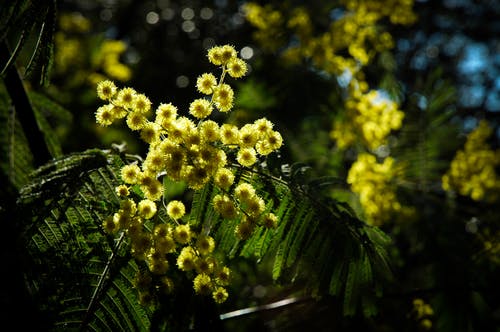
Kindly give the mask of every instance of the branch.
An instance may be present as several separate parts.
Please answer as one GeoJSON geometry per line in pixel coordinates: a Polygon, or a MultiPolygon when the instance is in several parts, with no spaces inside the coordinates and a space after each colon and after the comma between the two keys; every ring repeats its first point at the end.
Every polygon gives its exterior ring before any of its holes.
{"type": "MultiPolygon", "coordinates": [[[[14,106],[15,112],[17,112],[20,123],[27,139],[30,150],[33,155],[35,166],[40,166],[51,160],[51,155],[45,141],[44,135],[36,120],[34,109],[29,99],[19,74],[14,65],[10,65],[6,70],[4,80],[6,88],[14,106]]],[[[0,44],[0,63],[5,62],[4,59],[10,59],[10,51],[5,41],[0,44]]]]}

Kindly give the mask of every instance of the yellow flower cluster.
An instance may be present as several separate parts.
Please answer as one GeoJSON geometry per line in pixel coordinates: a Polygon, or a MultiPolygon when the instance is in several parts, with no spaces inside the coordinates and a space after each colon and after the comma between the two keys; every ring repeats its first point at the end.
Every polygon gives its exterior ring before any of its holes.
{"type": "MultiPolygon", "coordinates": [[[[126,50],[127,46],[122,40],[105,40],[92,60],[93,60],[93,68],[101,68],[105,75],[111,79],[115,79],[124,82],[130,80],[132,73],[130,68],[126,65],[120,62],[120,57],[126,50]]],[[[92,83],[96,84],[100,81],[105,78],[94,73],[91,77],[92,83]]]]}
{"type": "Polygon", "coordinates": [[[390,130],[400,128],[403,115],[395,102],[386,99],[382,100],[374,90],[370,91],[362,70],[378,54],[392,48],[394,44],[391,34],[383,31],[380,22],[388,18],[392,24],[411,24],[417,19],[412,9],[414,0],[368,0],[364,1],[342,0],[344,14],[331,23],[327,31],[318,35],[313,35],[314,28],[310,17],[306,9],[301,7],[295,8],[287,15],[269,5],[261,6],[255,3],[249,3],[245,5],[246,18],[257,30],[254,36],[264,49],[275,51],[284,47],[282,55],[286,62],[293,64],[299,63],[304,59],[310,59],[314,66],[328,73],[348,79],[345,104],[349,114],[347,119],[335,121],[331,137],[337,141],[340,148],[344,148],[352,144],[358,137],[372,149],[382,145],[390,130]],[[291,44],[284,38],[291,33],[296,38],[291,44]]]}
{"type": "Polygon", "coordinates": [[[407,214],[409,211],[407,207],[403,207],[399,202],[393,185],[391,181],[398,173],[396,168],[394,159],[388,156],[382,163],[378,163],[375,156],[370,154],[359,154],[357,159],[352,165],[348,173],[347,182],[351,185],[352,191],[359,195],[359,199],[367,218],[368,223],[375,226],[379,226],[388,221],[396,214],[407,214]]]}
{"type": "Polygon", "coordinates": [[[266,49],[274,51],[286,44],[284,37],[289,31],[298,39],[298,43],[294,43],[287,47],[283,57],[296,63],[303,58],[310,58],[316,66],[330,73],[340,75],[345,70],[349,70],[353,73],[357,72],[357,67],[365,65],[371,60],[376,53],[392,48],[393,44],[392,36],[388,33],[382,31],[378,23],[387,18],[394,24],[412,24],[416,19],[416,15],[412,10],[414,0],[370,0],[364,1],[342,0],[345,11],[342,16],[332,22],[328,30],[324,33],[317,36],[312,36],[313,28],[310,16],[305,8],[299,7],[294,8],[287,14],[276,9],[269,5],[263,6],[251,2],[244,5],[246,18],[257,30],[254,35],[255,39],[266,49]],[[353,59],[344,58],[341,54],[346,51],[353,59]]]}
{"type": "Polygon", "coordinates": [[[464,196],[469,196],[475,200],[481,200],[494,201],[498,200],[500,192],[500,178],[497,173],[496,170],[500,164],[500,150],[492,150],[487,143],[487,139],[492,135],[492,129],[485,120],[479,122],[478,127],[469,134],[463,150],[458,151],[451,163],[448,171],[442,178],[442,186],[444,190],[449,191],[453,190],[464,196]]]}
{"type": "Polygon", "coordinates": [[[434,314],[433,308],[422,299],[417,298],[413,300],[413,308],[411,314],[412,318],[417,321],[422,330],[430,330],[432,327],[432,318],[434,314]]]}
{"type": "Polygon", "coordinates": [[[71,70],[72,85],[79,85],[83,83],[89,83],[95,86],[98,82],[108,78],[125,82],[131,78],[131,69],[120,61],[120,56],[126,51],[126,45],[123,41],[106,39],[99,43],[99,47],[97,52],[90,53],[89,51],[94,44],[93,38],[88,36],[91,26],[91,22],[80,14],[61,14],[59,21],[60,30],[55,33],[55,73],[62,76],[71,70]]]}
{"type": "Polygon", "coordinates": [[[353,94],[351,98],[346,101],[346,118],[335,122],[334,127],[330,133],[330,136],[337,141],[338,147],[342,149],[347,147],[355,141],[356,137],[360,137],[365,146],[373,150],[382,145],[386,144],[386,140],[391,131],[401,128],[404,113],[398,109],[398,104],[382,95],[374,89],[366,93],[359,93],[353,94]]]}
{"type": "MultiPolygon", "coordinates": [[[[262,118],[240,128],[230,124],[220,124],[206,118],[216,109],[220,112],[228,112],[233,108],[234,93],[230,85],[224,82],[227,75],[236,78],[242,77],[247,71],[246,63],[240,59],[232,45],[212,47],[208,52],[209,61],[223,69],[219,80],[211,72],[200,75],[197,80],[197,90],[206,96],[194,100],[189,107],[189,114],[196,118],[197,123],[185,116],[179,116],[177,107],[170,103],[159,105],[155,112],[153,122],[148,119],[153,114],[150,99],[129,87],[118,89],[112,81],[103,81],[98,84],[97,95],[109,103],[96,110],[96,122],[105,127],[119,119],[125,119],[129,129],[140,131],[140,137],[149,144],[149,150],[142,164],[126,164],[120,172],[124,183],[115,189],[122,200],[120,210],[104,222],[104,228],[110,235],[123,230],[130,238],[133,255],[139,260],[145,261],[151,273],[162,276],[162,289],[171,293],[175,282],[166,276],[169,264],[175,260],[178,269],[185,272],[196,271],[196,276],[192,279],[195,293],[203,295],[211,294],[214,300],[220,304],[229,296],[225,288],[229,281],[230,271],[213,256],[216,241],[204,231],[196,232],[185,219],[186,208],[181,201],[170,201],[165,207],[169,220],[166,224],[156,217],[158,208],[157,202],[163,200],[163,186],[159,179],[164,175],[175,181],[184,181],[190,189],[199,190],[211,181],[219,192],[213,199],[213,209],[226,219],[238,218],[240,222],[235,230],[236,235],[242,239],[248,238],[256,225],[272,228],[276,227],[277,219],[275,215],[266,211],[266,204],[251,185],[243,181],[236,182],[232,167],[252,167],[261,158],[280,148],[282,144],[282,138],[268,119],[262,118]],[[144,196],[138,203],[131,197],[131,186],[144,196]],[[143,225],[148,222],[153,222],[152,233],[143,225]]],[[[138,286],[142,298],[149,299],[150,284],[143,282],[144,276],[140,274],[138,286]]]]}

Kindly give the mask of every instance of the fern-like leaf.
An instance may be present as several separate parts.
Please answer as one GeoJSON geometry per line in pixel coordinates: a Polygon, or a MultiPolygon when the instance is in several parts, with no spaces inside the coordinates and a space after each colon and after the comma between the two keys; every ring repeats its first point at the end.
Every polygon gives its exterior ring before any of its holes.
{"type": "Polygon", "coordinates": [[[123,164],[119,156],[112,153],[98,150],[90,150],[85,152],[69,155],[55,160],[37,170],[32,182],[22,188],[19,203],[22,211],[38,211],[37,215],[27,214],[24,219],[28,221],[24,226],[25,238],[29,239],[26,246],[31,262],[27,275],[34,291],[33,296],[39,299],[41,308],[45,308],[47,315],[54,317],[53,330],[144,331],[149,330],[151,313],[144,307],[140,305],[133,284],[134,276],[138,269],[127,248],[127,241],[122,237],[116,241],[112,241],[102,232],[101,225],[104,219],[118,208],[119,201],[113,191],[118,182],[119,167],[123,164]]]}

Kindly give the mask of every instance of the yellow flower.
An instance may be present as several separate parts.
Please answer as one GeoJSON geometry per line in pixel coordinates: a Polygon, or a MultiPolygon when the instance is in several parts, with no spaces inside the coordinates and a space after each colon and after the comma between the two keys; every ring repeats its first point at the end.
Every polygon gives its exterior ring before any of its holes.
{"type": "Polygon", "coordinates": [[[185,246],[181,251],[177,259],[177,265],[181,271],[189,271],[195,268],[195,262],[196,256],[195,252],[193,248],[189,246],[185,246]]]}
{"type": "Polygon", "coordinates": [[[276,131],[272,131],[269,135],[266,140],[266,142],[272,150],[276,150],[280,148],[282,146],[283,140],[280,133],[276,131]]]}
{"type": "Polygon", "coordinates": [[[156,146],[156,148],[149,151],[143,164],[143,168],[148,171],[151,172],[157,172],[162,171],[165,167],[165,163],[166,159],[164,154],[160,148],[156,146]]]}
{"type": "Polygon", "coordinates": [[[126,165],[122,167],[121,172],[121,176],[124,182],[128,184],[134,184],[138,183],[139,179],[139,174],[140,176],[141,171],[138,165],[136,164],[132,164],[130,165],[126,165]]]}
{"type": "Polygon", "coordinates": [[[220,112],[226,112],[230,111],[233,105],[234,93],[231,87],[227,84],[221,84],[215,88],[213,97],[216,105],[220,112]]]}
{"type": "Polygon", "coordinates": [[[193,287],[196,293],[205,295],[209,294],[212,290],[212,282],[210,277],[206,274],[198,274],[195,278],[193,282],[193,287]]]}
{"type": "Polygon", "coordinates": [[[251,184],[247,183],[240,183],[235,189],[235,194],[238,200],[242,202],[247,202],[253,198],[256,194],[255,190],[251,184]]]}
{"type": "Polygon", "coordinates": [[[124,199],[126,200],[121,200],[120,205],[120,211],[129,216],[133,216],[135,215],[137,211],[137,207],[135,201],[131,199],[124,199]]]}
{"type": "Polygon", "coordinates": [[[133,107],[134,111],[146,114],[150,111],[151,107],[151,101],[143,94],[136,94],[133,107]]]}
{"type": "Polygon", "coordinates": [[[253,231],[255,226],[254,224],[247,221],[243,221],[238,224],[235,230],[236,235],[239,239],[244,240],[248,239],[251,235],[253,231]]]}
{"type": "Polygon", "coordinates": [[[116,233],[119,229],[119,227],[112,216],[108,216],[103,222],[103,224],[102,226],[104,230],[107,234],[112,234],[116,233]]]}
{"type": "Polygon", "coordinates": [[[184,204],[180,201],[177,200],[173,200],[168,203],[167,208],[167,213],[171,218],[175,220],[179,219],[183,217],[185,213],[185,208],[184,204]]]}
{"type": "Polygon", "coordinates": [[[217,85],[217,80],[213,74],[209,73],[205,73],[203,74],[197,78],[197,82],[196,84],[198,91],[204,94],[208,95],[213,93],[214,89],[217,85]]]}
{"type": "Polygon", "coordinates": [[[138,130],[142,129],[146,125],[147,121],[146,117],[141,113],[139,112],[130,112],[127,116],[126,122],[129,128],[133,130],[138,130]]]}
{"type": "Polygon", "coordinates": [[[214,266],[214,259],[211,257],[206,257],[204,258],[198,257],[195,262],[195,267],[196,271],[200,274],[210,274],[213,272],[214,266]]]}
{"type": "Polygon", "coordinates": [[[211,120],[207,120],[202,123],[199,127],[200,132],[202,140],[203,141],[210,142],[214,142],[220,139],[220,130],[219,125],[215,122],[211,120]]]}
{"type": "Polygon", "coordinates": [[[237,58],[232,58],[227,64],[227,71],[230,76],[234,78],[239,78],[245,75],[247,71],[247,66],[245,62],[241,59],[237,58]]]}
{"type": "Polygon", "coordinates": [[[264,200],[256,195],[246,201],[246,212],[252,217],[257,217],[263,212],[265,208],[265,204],[264,200]]]}
{"type": "Polygon", "coordinates": [[[233,183],[234,179],[234,175],[230,169],[224,168],[219,168],[214,177],[214,181],[215,185],[225,190],[229,189],[229,188],[233,183]]]}
{"type": "Polygon", "coordinates": [[[228,219],[232,219],[236,217],[238,213],[234,203],[229,196],[225,195],[216,195],[213,199],[213,204],[215,211],[216,211],[221,214],[222,217],[228,219]]]}
{"type": "Polygon", "coordinates": [[[223,46],[222,46],[220,51],[222,64],[227,64],[229,61],[234,59],[237,55],[237,53],[233,46],[229,45],[225,45],[223,46]]]}
{"type": "Polygon", "coordinates": [[[196,247],[201,255],[204,256],[208,255],[208,254],[212,253],[215,247],[215,242],[213,238],[207,235],[208,236],[199,236],[196,243],[196,247]]]}
{"type": "Polygon", "coordinates": [[[216,303],[222,303],[226,301],[228,297],[228,293],[225,288],[221,287],[219,287],[212,293],[212,297],[216,303]]]}
{"type": "Polygon", "coordinates": [[[159,140],[160,133],[160,129],[158,124],[151,122],[147,122],[141,129],[140,136],[144,141],[150,144],[155,142],[159,140]]]}
{"type": "Polygon", "coordinates": [[[192,236],[191,232],[190,227],[189,225],[177,225],[174,230],[174,238],[177,242],[181,244],[185,244],[189,242],[190,241],[192,236]]]}
{"type": "Polygon", "coordinates": [[[163,186],[161,182],[156,179],[154,175],[145,173],[141,173],[139,177],[139,181],[140,187],[143,192],[145,197],[153,201],[156,201],[162,197],[163,193],[163,186]]]}
{"type": "Polygon", "coordinates": [[[254,127],[257,132],[258,132],[259,136],[259,137],[263,137],[270,133],[272,131],[273,127],[273,123],[267,119],[266,118],[262,118],[255,121],[254,122],[254,127]]]}
{"type": "Polygon", "coordinates": [[[156,205],[153,201],[146,199],[139,201],[138,207],[138,211],[139,215],[145,219],[151,219],[156,213],[157,209],[156,205]]]}
{"type": "Polygon", "coordinates": [[[211,104],[208,100],[204,99],[196,99],[190,104],[189,111],[190,114],[199,119],[203,119],[210,115],[212,111],[212,106],[211,104]]]}
{"type": "Polygon", "coordinates": [[[239,131],[240,141],[239,143],[240,147],[249,148],[253,148],[258,140],[259,138],[259,132],[253,124],[245,124],[239,131]]]}
{"type": "Polygon", "coordinates": [[[113,81],[107,80],[106,80],[98,83],[97,88],[97,93],[99,98],[103,100],[108,100],[112,99],[115,95],[117,91],[117,88],[113,81]]]}
{"type": "Polygon", "coordinates": [[[248,167],[252,166],[257,160],[256,155],[256,151],[252,148],[240,148],[240,149],[237,154],[237,161],[242,165],[248,167]]]}
{"type": "Polygon", "coordinates": [[[223,64],[222,53],[222,48],[219,46],[214,46],[208,50],[208,54],[207,55],[210,62],[215,65],[221,65],[223,64]]]}
{"type": "Polygon", "coordinates": [[[98,108],[95,115],[96,119],[96,122],[102,126],[108,126],[112,124],[115,119],[114,113],[112,112],[114,107],[113,105],[109,104],[105,105],[98,108]]]}
{"type": "Polygon", "coordinates": [[[277,216],[272,213],[269,213],[265,215],[262,220],[263,224],[266,228],[276,228],[277,226],[277,220],[278,222],[277,216]]]}
{"type": "Polygon", "coordinates": [[[129,195],[129,190],[127,186],[125,185],[120,185],[115,188],[115,191],[118,196],[125,197],[129,195]]]}
{"type": "Polygon", "coordinates": [[[216,280],[218,284],[224,285],[228,285],[230,281],[231,277],[231,271],[228,267],[224,266],[217,272],[217,278],[216,280]]]}
{"type": "Polygon", "coordinates": [[[221,139],[223,144],[228,145],[235,145],[239,144],[239,132],[237,127],[233,125],[229,124],[223,124],[220,128],[221,139]]]}
{"type": "Polygon", "coordinates": [[[115,102],[116,105],[126,108],[131,109],[134,107],[134,103],[137,92],[132,88],[128,87],[120,90],[117,95],[115,102]]]}

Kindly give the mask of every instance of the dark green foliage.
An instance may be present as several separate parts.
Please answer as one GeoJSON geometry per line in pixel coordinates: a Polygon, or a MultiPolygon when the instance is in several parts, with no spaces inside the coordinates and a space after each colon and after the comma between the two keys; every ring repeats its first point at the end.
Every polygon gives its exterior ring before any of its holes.
{"type": "MultiPolygon", "coordinates": [[[[119,207],[113,188],[118,184],[117,175],[122,162],[119,156],[111,152],[91,150],[57,159],[36,171],[31,182],[22,189],[19,204],[20,210],[25,211],[23,228],[28,256],[27,275],[33,295],[56,330],[76,329],[141,331],[149,329],[151,318],[158,328],[165,321],[139,303],[133,280],[138,267],[128,252],[127,239],[122,235],[114,240],[104,234],[101,228],[102,221],[119,207]],[[34,216],[30,211],[38,211],[34,216]]],[[[307,184],[300,185],[263,174],[259,176],[242,170],[241,177],[255,186],[269,203],[268,208],[280,218],[277,230],[257,229],[252,237],[246,241],[237,240],[233,230],[238,221],[221,220],[212,208],[211,200],[217,189],[210,184],[194,194],[189,222],[195,227],[207,227],[217,240],[219,254],[230,258],[238,256],[273,261],[273,277],[278,283],[303,282],[317,296],[332,294],[343,300],[344,313],[351,316],[361,307],[367,316],[375,313],[371,300],[377,294],[373,292],[390,273],[386,259],[387,238],[381,232],[363,224],[334,201],[311,197],[307,192],[307,184]]],[[[159,310],[164,310],[184,297],[187,302],[182,308],[197,308],[192,299],[191,287],[189,281],[174,297],[164,298],[159,310]]],[[[189,322],[189,311],[186,315],[184,322],[189,322]]],[[[175,330],[174,325],[166,324],[175,330]]]]}
{"type": "Polygon", "coordinates": [[[25,64],[26,70],[25,74],[30,74],[36,65],[40,72],[40,82],[43,84],[48,83],[49,70],[52,62],[53,54],[53,37],[56,24],[56,0],[48,0],[34,1],[19,0],[15,1],[6,1],[0,10],[0,43],[11,46],[7,44],[12,41],[16,45],[12,48],[10,56],[0,64],[2,75],[6,70],[19,56],[35,29],[33,44],[27,54],[25,64]]]}
{"type": "MultiPolygon", "coordinates": [[[[382,283],[391,277],[391,272],[386,251],[390,241],[384,233],[377,229],[364,224],[349,210],[336,201],[322,197],[316,188],[323,183],[319,180],[310,181],[311,187],[306,183],[299,185],[299,179],[291,177],[285,180],[262,174],[258,176],[243,170],[242,177],[256,188],[260,188],[260,193],[268,203],[268,210],[276,214],[279,221],[278,226],[275,230],[258,227],[247,241],[238,240],[233,231],[239,220],[221,220],[213,210],[211,205],[206,206],[207,198],[215,194],[210,186],[195,194],[192,213],[197,213],[195,220],[200,221],[214,233],[219,249],[231,257],[242,256],[256,260],[272,260],[272,275],[274,280],[284,284],[296,282],[305,283],[312,293],[318,296],[330,294],[344,300],[343,310],[345,315],[354,315],[358,309],[362,308],[364,313],[369,316],[376,313],[371,298],[382,295],[379,292],[382,283]]],[[[327,185],[333,179],[327,178],[323,184],[327,185]]]]}
{"type": "Polygon", "coordinates": [[[150,324],[147,309],[139,304],[137,295],[132,285],[134,275],[138,268],[128,253],[126,241],[123,236],[114,241],[106,236],[101,229],[102,220],[118,208],[118,200],[114,193],[114,187],[117,183],[116,173],[122,163],[118,155],[98,150],[92,150],[58,159],[41,168],[34,174],[33,181],[23,188],[19,200],[19,207],[24,221],[24,240],[29,260],[26,267],[30,288],[43,311],[49,318],[54,330],[137,331],[148,330],[150,324]]]}

